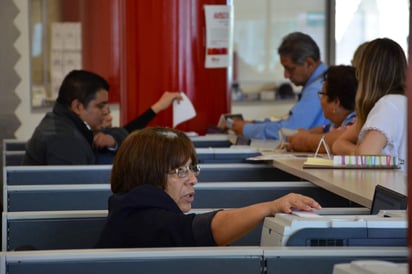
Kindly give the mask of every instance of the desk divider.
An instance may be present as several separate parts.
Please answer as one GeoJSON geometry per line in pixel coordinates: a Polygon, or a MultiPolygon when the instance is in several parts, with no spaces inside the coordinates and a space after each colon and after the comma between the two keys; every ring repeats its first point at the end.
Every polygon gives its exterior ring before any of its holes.
{"type": "Polygon", "coordinates": [[[175,248],[99,249],[73,250],[33,251],[1,252],[1,274],[12,274],[23,273],[27,274],[70,273],[82,274],[91,273],[107,274],[120,273],[124,274],[139,273],[149,273],[153,274],[168,273],[185,273],[192,271],[200,274],[219,273],[235,273],[239,274],[248,273],[264,274],[285,273],[291,274],[302,273],[308,274],[333,273],[333,266],[338,263],[346,263],[355,260],[376,260],[389,261],[397,263],[404,263],[408,261],[408,248],[400,248],[384,247],[380,249],[364,248],[296,248],[282,247],[264,248],[257,246],[250,247],[197,247],[175,248]]]}
{"type": "MultiPolygon", "coordinates": [[[[247,206],[251,204],[273,200],[281,197],[291,192],[298,193],[310,196],[316,199],[325,207],[348,207],[348,201],[335,196],[323,189],[319,188],[308,182],[301,181],[297,182],[278,182],[217,182],[199,183],[195,185],[195,199],[191,206],[194,208],[216,208],[239,207],[247,206]]],[[[8,186],[5,190],[5,195],[3,207],[4,212],[27,211],[79,210],[92,210],[107,209],[108,198],[112,193],[108,184],[64,184],[60,185],[14,185],[8,186]]]]}

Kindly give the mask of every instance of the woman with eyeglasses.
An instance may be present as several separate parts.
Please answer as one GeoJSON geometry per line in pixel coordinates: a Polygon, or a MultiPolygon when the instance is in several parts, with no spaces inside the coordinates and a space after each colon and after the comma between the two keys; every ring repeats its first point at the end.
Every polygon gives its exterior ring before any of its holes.
{"type": "MultiPolygon", "coordinates": [[[[340,65],[338,66],[330,66],[323,76],[324,80],[322,90],[318,92],[323,113],[325,117],[331,121],[331,123],[323,126],[319,126],[308,130],[299,129],[296,134],[286,137],[286,143],[284,146],[288,151],[314,152],[317,148],[322,136],[330,148],[338,138],[345,130],[349,126],[355,122],[356,114],[354,110],[355,106],[355,99],[357,87],[357,82],[355,72],[355,68],[351,66],[340,65]]],[[[325,153],[325,148],[321,145],[320,152],[325,153]]]]}
{"type": "Polygon", "coordinates": [[[160,127],[149,127],[133,133],[129,135],[120,147],[115,157],[111,177],[111,189],[113,194],[109,199],[109,211],[108,218],[97,245],[98,248],[158,247],[208,246],[227,245],[239,239],[258,225],[262,223],[266,216],[272,216],[278,212],[290,213],[294,209],[304,210],[319,209],[320,205],[311,198],[301,195],[292,193],[273,201],[264,202],[241,208],[228,210],[218,210],[200,214],[187,214],[191,209],[191,205],[195,197],[195,186],[197,182],[197,176],[200,171],[195,149],[190,139],[182,132],[173,129],[160,127]]]}

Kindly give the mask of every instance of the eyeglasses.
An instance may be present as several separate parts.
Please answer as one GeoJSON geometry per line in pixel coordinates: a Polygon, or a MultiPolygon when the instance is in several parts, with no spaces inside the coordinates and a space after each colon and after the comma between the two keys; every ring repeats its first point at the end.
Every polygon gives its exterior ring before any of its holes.
{"type": "Polygon", "coordinates": [[[327,93],[325,92],[320,91],[318,92],[317,92],[320,98],[321,97],[324,95],[327,96],[327,93]]]}
{"type": "Polygon", "coordinates": [[[180,167],[175,169],[175,170],[170,171],[169,174],[175,174],[180,178],[185,178],[189,175],[189,171],[193,173],[196,176],[198,176],[200,172],[200,167],[197,165],[190,165],[188,166],[180,167]]]}

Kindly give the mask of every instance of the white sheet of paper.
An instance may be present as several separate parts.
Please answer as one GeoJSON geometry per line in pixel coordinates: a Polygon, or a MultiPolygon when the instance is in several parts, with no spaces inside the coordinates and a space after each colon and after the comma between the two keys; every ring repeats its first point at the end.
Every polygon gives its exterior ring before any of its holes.
{"type": "Polygon", "coordinates": [[[196,112],[194,108],[192,103],[185,93],[181,92],[181,96],[184,98],[179,102],[175,101],[173,103],[173,127],[175,127],[179,124],[192,118],[196,116],[196,112]]]}

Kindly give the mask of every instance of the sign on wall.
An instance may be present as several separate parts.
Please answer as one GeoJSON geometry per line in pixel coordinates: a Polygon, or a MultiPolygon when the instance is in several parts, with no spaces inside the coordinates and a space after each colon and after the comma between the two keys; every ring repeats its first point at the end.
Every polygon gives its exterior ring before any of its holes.
{"type": "Polygon", "coordinates": [[[230,32],[231,10],[231,6],[221,5],[204,5],[205,12],[206,24],[206,43],[205,66],[207,68],[221,68],[228,67],[229,63],[229,52],[230,32]]]}

